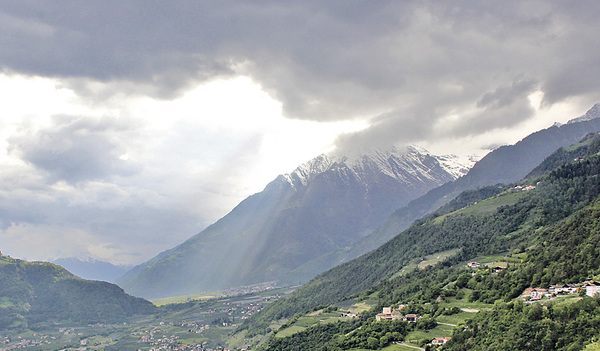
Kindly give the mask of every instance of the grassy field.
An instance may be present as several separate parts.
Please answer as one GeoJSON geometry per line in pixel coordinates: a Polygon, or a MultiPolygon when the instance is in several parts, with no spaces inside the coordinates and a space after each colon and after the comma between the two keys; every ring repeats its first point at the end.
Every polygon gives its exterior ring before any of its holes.
{"type": "Polygon", "coordinates": [[[366,301],[358,301],[355,299],[350,299],[348,300],[343,301],[333,304],[336,306],[341,310],[344,311],[348,311],[356,313],[358,313],[369,310],[375,305],[369,303],[366,301]]]}
{"type": "Polygon", "coordinates": [[[276,335],[276,337],[281,338],[282,338],[293,335],[294,334],[302,331],[306,329],[306,327],[298,326],[299,325],[294,325],[287,328],[282,331],[279,331],[276,335]]]}
{"type": "Polygon", "coordinates": [[[458,300],[454,299],[450,299],[446,302],[440,304],[439,306],[442,307],[450,308],[454,307],[458,307],[462,309],[473,310],[483,310],[492,309],[493,305],[480,302],[469,302],[468,299],[472,292],[470,289],[462,289],[465,293],[464,299],[458,300]]]}
{"type": "Polygon", "coordinates": [[[405,338],[406,342],[410,344],[416,345],[420,340],[425,339],[432,339],[438,337],[448,337],[452,336],[453,330],[455,328],[451,326],[438,324],[435,328],[426,331],[424,330],[417,330],[409,332],[405,338]]]}
{"type": "Polygon", "coordinates": [[[460,252],[460,249],[453,249],[450,250],[439,252],[425,256],[422,260],[418,258],[413,260],[390,278],[391,279],[402,275],[412,271],[416,268],[424,268],[428,266],[434,265],[447,259],[450,257],[455,255],[460,252]]]}
{"type": "Polygon", "coordinates": [[[418,263],[418,267],[422,269],[428,266],[434,265],[447,259],[457,254],[462,250],[460,249],[452,249],[454,250],[449,250],[432,254],[427,256],[425,256],[425,259],[418,263]]]}
{"type": "Polygon", "coordinates": [[[473,215],[490,213],[496,211],[499,207],[513,205],[525,195],[526,191],[517,191],[509,192],[507,191],[502,193],[458,210],[438,217],[434,220],[434,224],[440,224],[446,217],[460,214],[473,215]]]}
{"type": "Polygon", "coordinates": [[[457,325],[458,325],[467,321],[466,320],[470,319],[474,317],[475,312],[460,312],[460,313],[452,315],[443,315],[436,317],[437,322],[439,323],[443,323],[457,325]]]}
{"type": "Polygon", "coordinates": [[[165,298],[149,299],[154,305],[159,306],[170,304],[185,303],[194,300],[204,300],[214,298],[217,296],[213,294],[203,294],[205,295],[198,294],[193,294],[191,295],[184,295],[176,296],[165,298]]]}
{"type": "Polygon", "coordinates": [[[310,327],[318,324],[331,323],[346,319],[346,318],[340,316],[341,312],[324,313],[321,311],[316,311],[298,319],[294,324],[280,331],[276,335],[276,337],[283,338],[304,330],[310,327]]]}

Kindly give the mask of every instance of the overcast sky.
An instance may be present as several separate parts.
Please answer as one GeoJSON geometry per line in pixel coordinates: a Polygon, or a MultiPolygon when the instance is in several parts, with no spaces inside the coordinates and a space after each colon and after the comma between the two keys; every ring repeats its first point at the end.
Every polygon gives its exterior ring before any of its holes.
{"type": "Polygon", "coordinates": [[[469,154],[507,143],[514,143],[534,131],[579,116],[600,100],[600,2],[596,1],[230,1],[52,1],[20,0],[0,2],[0,227],[0,251],[25,259],[51,259],[61,257],[89,257],[127,264],[140,263],[190,237],[231,210],[241,199],[261,190],[272,179],[323,152],[338,149],[418,144],[435,153],[469,154]]]}

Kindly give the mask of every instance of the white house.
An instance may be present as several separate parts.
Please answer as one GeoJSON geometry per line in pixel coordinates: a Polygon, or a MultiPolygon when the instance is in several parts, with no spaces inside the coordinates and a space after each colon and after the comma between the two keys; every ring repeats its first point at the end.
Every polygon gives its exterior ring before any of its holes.
{"type": "Polygon", "coordinates": [[[599,292],[600,294],[600,282],[588,282],[585,287],[586,291],[586,295],[591,297],[595,297],[599,292]]]}

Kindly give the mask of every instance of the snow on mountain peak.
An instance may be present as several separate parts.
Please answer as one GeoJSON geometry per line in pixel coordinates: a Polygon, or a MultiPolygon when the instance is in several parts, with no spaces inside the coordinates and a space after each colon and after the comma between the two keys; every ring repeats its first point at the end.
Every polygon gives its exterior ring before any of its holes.
{"type": "Polygon", "coordinates": [[[568,121],[567,124],[592,120],[598,118],[600,118],[600,103],[596,103],[593,107],[588,110],[585,114],[581,116],[568,121]]]}
{"type": "Polygon", "coordinates": [[[382,173],[403,183],[410,183],[416,180],[442,182],[456,179],[468,172],[477,159],[473,158],[463,158],[453,155],[436,156],[431,154],[425,149],[418,146],[412,145],[401,149],[393,147],[384,150],[380,149],[366,148],[352,152],[345,152],[335,151],[329,154],[323,154],[305,163],[289,174],[282,176],[294,187],[307,185],[311,178],[328,170],[346,168],[358,179],[378,173],[382,173]]]}

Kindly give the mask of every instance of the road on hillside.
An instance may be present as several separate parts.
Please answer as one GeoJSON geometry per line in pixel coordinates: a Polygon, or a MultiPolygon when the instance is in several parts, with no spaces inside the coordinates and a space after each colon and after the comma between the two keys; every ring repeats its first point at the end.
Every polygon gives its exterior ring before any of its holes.
{"type": "Polygon", "coordinates": [[[425,351],[425,349],[420,347],[409,345],[403,342],[398,342],[399,345],[407,347],[416,349],[420,350],[425,351]]]}

